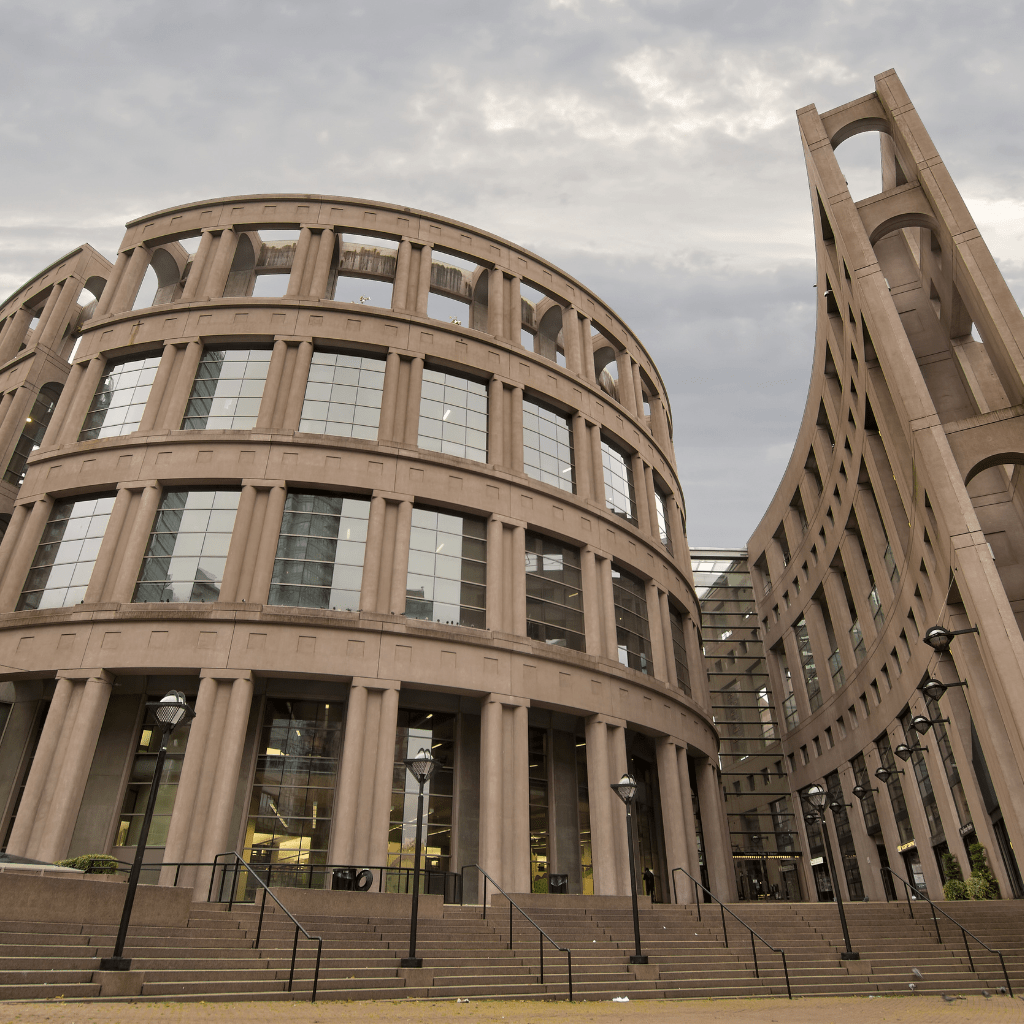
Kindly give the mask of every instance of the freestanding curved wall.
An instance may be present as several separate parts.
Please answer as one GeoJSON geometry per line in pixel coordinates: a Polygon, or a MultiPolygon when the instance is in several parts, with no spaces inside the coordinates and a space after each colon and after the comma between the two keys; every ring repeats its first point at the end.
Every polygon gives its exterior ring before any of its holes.
{"type": "MultiPolygon", "coordinates": [[[[70,309],[88,276],[97,302],[72,324],[73,361],[42,435],[28,445],[0,556],[0,652],[9,717],[0,751],[7,852],[45,860],[106,849],[128,858],[152,778],[155,741],[144,720],[143,701],[178,688],[198,712],[187,734],[175,735],[159,795],[152,842],[162,863],[203,862],[234,848],[256,864],[308,872],[326,865],[411,866],[415,805],[401,759],[427,745],[443,762],[427,793],[427,866],[446,872],[477,862],[510,891],[546,891],[550,876],[563,876],[569,892],[628,892],[624,810],[608,786],[628,767],[638,776],[638,853],[665,895],[670,867],[707,865],[715,888],[729,891],[729,869],[712,722],[664,384],[645,350],[607,305],[555,267],[502,239],[450,220],[392,205],[325,196],[259,195],[189,204],[132,221],[113,267],[76,271],[50,306],[70,309]]],[[[23,289],[3,307],[2,376],[21,345],[35,352],[23,289]]],[[[23,418],[27,399],[14,389],[10,415],[23,418]]]]}
{"type": "MultiPolygon", "coordinates": [[[[772,504],[749,542],[758,611],[792,788],[801,794],[814,782],[824,782],[837,806],[828,823],[842,859],[841,885],[850,899],[895,897],[889,869],[940,899],[952,854],[967,877],[970,846],[983,844],[1004,896],[1024,896],[1015,851],[1024,849],[1024,643],[1021,636],[1024,529],[1020,490],[1024,385],[1024,319],[898,78],[893,71],[877,76],[875,92],[820,115],[812,105],[798,112],[809,177],[817,247],[817,338],[808,402],[791,461],[772,504]],[[880,132],[882,192],[854,204],[834,152],[845,139],[864,131],[880,132]],[[955,637],[949,655],[937,656],[922,638],[934,626],[980,630],[955,637]],[[935,701],[920,689],[929,677],[952,685],[935,701]]],[[[821,835],[800,816],[805,891],[831,899],[821,835]]]]}

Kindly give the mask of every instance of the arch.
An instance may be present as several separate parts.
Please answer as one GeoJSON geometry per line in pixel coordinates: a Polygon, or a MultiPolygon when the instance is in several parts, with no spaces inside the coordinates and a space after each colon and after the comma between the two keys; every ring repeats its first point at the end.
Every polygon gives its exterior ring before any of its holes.
{"type": "Polygon", "coordinates": [[[249,294],[250,285],[255,268],[255,251],[248,234],[242,234],[238,240],[236,248],[223,293],[225,297],[245,296],[249,294]]]}
{"type": "Polygon", "coordinates": [[[551,303],[545,312],[541,315],[537,332],[534,338],[534,346],[536,353],[555,362],[559,362],[559,356],[562,355],[561,364],[565,364],[562,340],[562,309],[557,303],[551,303]]]}
{"type": "Polygon", "coordinates": [[[892,136],[892,129],[887,119],[880,117],[862,117],[854,120],[842,126],[833,134],[829,140],[833,150],[846,141],[854,136],[868,132],[879,132],[892,136]]]}
{"type": "Polygon", "coordinates": [[[84,286],[96,299],[100,299],[107,282],[105,278],[94,275],[87,280],[84,286]]]}
{"type": "Polygon", "coordinates": [[[893,216],[885,220],[874,228],[869,235],[869,242],[873,246],[884,237],[901,229],[911,227],[923,227],[935,232],[938,227],[936,220],[930,215],[915,211],[908,211],[893,216]]]}
{"type": "Polygon", "coordinates": [[[618,378],[617,351],[612,345],[606,344],[594,350],[594,365],[595,377],[602,390],[611,397],[618,401],[618,378]]]}
{"type": "Polygon", "coordinates": [[[1003,452],[985,457],[972,466],[965,476],[964,481],[965,486],[969,485],[974,478],[987,469],[1002,465],[1024,465],[1024,452],[1003,452]]]}

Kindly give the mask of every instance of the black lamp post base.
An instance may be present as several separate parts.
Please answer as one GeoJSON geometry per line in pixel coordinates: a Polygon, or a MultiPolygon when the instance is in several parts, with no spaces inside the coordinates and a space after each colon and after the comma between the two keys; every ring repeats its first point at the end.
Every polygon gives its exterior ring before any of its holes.
{"type": "Polygon", "coordinates": [[[841,960],[859,960],[860,956],[859,952],[855,951],[841,951],[840,956],[841,960]]]}
{"type": "Polygon", "coordinates": [[[401,959],[400,966],[403,968],[422,968],[423,964],[422,958],[416,957],[406,957],[401,959]]]}
{"type": "Polygon", "coordinates": [[[629,956],[629,962],[632,964],[639,964],[646,965],[649,961],[647,955],[634,955],[629,956]]]}
{"type": "Polygon", "coordinates": [[[100,963],[100,970],[105,971],[126,971],[130,970],[132,959],[121,956],[113,956],[106,958],[101,958],[100,963]]]}

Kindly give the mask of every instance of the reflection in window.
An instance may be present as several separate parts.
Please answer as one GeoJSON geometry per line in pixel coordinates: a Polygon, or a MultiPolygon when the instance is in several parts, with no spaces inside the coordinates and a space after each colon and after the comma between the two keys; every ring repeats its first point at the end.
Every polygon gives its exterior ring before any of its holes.
{"type": "Polygon", "coordinates": [[[668,524],[667,507],[667,497],[655,486],[654,493],[659,535],[661,542],[670,554],[672,553],[672,543],[668,524]]]}
{"type": "Polygon", "coordinates": [[[238,490],[169,490],[163,495],[142,563],[133,602],[216,602],[218,598],[240,494],[238,490]]]}
{"type": "Polygon", "coordinates": [[[323,887],[323,878],[312,878],[312,867],[326,864],[344,719],[343,704],[267,698],[242,854],[269,884],[323,887]]]}
{"type": "Polygon", "coordinates": [[[616,640],[620,664],[653,676],[653,665],[645,587],[639,579],[612,565],[613,596],[616,624],[616,640]]]}
{"type": "MultiPolygon", "coordinates": [[[[415,863],[416,814],[419,786],[403,762],[417,755],[420,749],[427,749],[439,762],[424,788],[422,868],[430,872],[445,872],[449,870],[451,847],[455,736],[456,715],[399,709],[397,723],[388,846],[388,867],[413,868],[415,863]]],[[[410,891],[409,879],[394,871],[388,875],[388,888],[394,891],[410,891]]],[[[444,893],[444,877],[429,875],[423,883],[423,892],[444,893]]]]}
{"type": "Polygon", "coordinates": [[[633,474],[630,456],[603,437],[601,443],[606,502],[607,507],[616,514],[636,525],[637,520],[633,474]]]}
{"type": "Polygon", "coordinates": [[[573,436],[570,418],[547,408],[529,399],[523,399],[523,452],[525,473],[531,477],[571,493],[575,492],[573,436]]]}
{"type": "Polygon", "coordinates": [[[686,645],[686,627],[685,620],[681,612],[670,604],[670,624],[675,668],[678,685],[688,697],[691,692],[686,645]]]}
{"type": "Polygon", "coordinates": [[[182,424],[182,429],[251,429],[255,426],[271,357],[271,349],[206,348],[200,362],[182,424]]]}
{"type": "Polygon", "coordinates": [[[358,609],[370,502],[364,499],[334,494],[291,492],[287,496],[268,604],[352,611],[358,609]]]}
{"type": "MultiPolygon", "coordinates": [[[[133,847],[137,845],[155,774],[156,763],[161,743],[161,732],[147,723],[143,725],[137,746],[125,796],[122,805],[117,834],[114,845],[118,847],[133,847]]],[[[168,736],[167,753],[158,784],[158,791],[147,846],[160,848],[165,845],[190,730],[190,723],[183,723],[168,736]]]]}
{"type": "Polygon", "coordinates": [[[801,616],[794,625],[794,632],[800,654],[801,664],[810,709],[811,713],[821,706],[822,700],[820,685],[808,630],[805,618],[801,616]]]}
{"type": "Polygon", "coordinates": [[[16,610],[67,607],[83,601],[115,497],[110,495],[83,499],[65,499],[55,503],[44,531],[16,610]]]}
{"type": "Polygon", "coordinates": [[[526,535],[526,601],[527,635],[532,639],[549,644],[581,651],[586,650],[579,550],[529,531],[526,535]]]}
{"type": "Polygon", "coordinates": [[[78,440],[83,441],[104,437],[123,436],[137,430],[145,408],[161,357],[157,355],[108,363],[95,393],[78,440]]]}
{"type": "Polygon", "coordinates": [[[63,388],[60,384],[50,383],[41,387],[32,408],[4,475],[4,481],[19,486],[24,482],[27,460],[40,446],[63,388]]]}
{"type": "Polygon", "coordinates": [[[384,377],[385,360],[328,351],[316,351],[312,358],[299,427],[300,431],[338,436],[377,440],[384,377]]]}
{"type": "Polygon", "coordinates": [[[548,728],[528,727],[528,794],[531,892],[549,892],[549,800],[548,777],[548,743],[549,735],[548,728]]]}
{"type": "Polygon", "coordinates": [[[484,520],[420,508],[413,508],[407,583],[406,617],[469,626],[482,629],[486,627],[486,525],[484,520]]]}
{"type": "Polygon", "coordinates": [[[420,448],[483,462],[487,462],[488,424],[487,386],[460,376],[426,369],[423,374],[418,443],[420,448]]]}

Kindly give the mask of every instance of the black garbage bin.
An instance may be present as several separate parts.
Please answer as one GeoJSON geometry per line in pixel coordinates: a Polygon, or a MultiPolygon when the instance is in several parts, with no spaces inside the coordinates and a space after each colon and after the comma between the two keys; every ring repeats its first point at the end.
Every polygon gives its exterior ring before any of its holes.
{"type": "Polygon", "coordinates": [[[332,878],[332,890],[353,891],[355,888],[357,869],[353,867],[343,867],[334,870],[332,878]]]}
{"type": "Polygon", "coordinates": [[[548,891],[552,894],[567,894],[568,890],[568,874],[550,874],[549,879],[548,891]]]}

